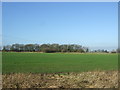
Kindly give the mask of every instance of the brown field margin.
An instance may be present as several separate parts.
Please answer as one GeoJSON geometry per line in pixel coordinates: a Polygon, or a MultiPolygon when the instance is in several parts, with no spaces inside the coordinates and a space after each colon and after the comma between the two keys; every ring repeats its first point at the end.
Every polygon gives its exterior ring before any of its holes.
{"type": "Polygon", "coordinates": [[[41,74],[30,73],[24,74],[26,73],[20,73],[6,74],[2,75],[3,80],[2,84],[3,82],[3,88],[67,88],[65,89],[70,88],[111,88],[113,89],[118,88],[118,71],[94,71],[90,72],[89,70],[89,72],[73,73],[75,72],[67,73],[53,73],[45,74],[47,73],[41,74]]]}

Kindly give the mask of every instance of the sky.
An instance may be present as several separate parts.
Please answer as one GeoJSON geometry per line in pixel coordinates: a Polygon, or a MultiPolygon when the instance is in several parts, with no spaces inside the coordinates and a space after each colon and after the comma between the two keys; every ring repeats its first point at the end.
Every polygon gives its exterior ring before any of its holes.
{"type": "Polygon", "coordinates": [[[15,2],[3,2],[2,5],[2,27],[3,45],[10,45],[15,43],[26,44],[30,43],[35,44],[39,44],[48,43],[53,44],[51,43],[66,44],[79,44],[83,46],[89,47],[91,49],[103,49],[112,50],[117,48],[118,42],[118,3],[116,2],[55,2],[15,2]]]}

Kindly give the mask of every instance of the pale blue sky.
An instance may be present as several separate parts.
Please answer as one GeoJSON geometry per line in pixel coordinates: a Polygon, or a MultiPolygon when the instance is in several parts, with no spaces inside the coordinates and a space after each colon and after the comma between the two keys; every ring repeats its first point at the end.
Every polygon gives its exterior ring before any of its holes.
{"type": "Polygon", "coordinates": [[[3,17],[2,23],[3,25],[3,45],[11,44],[16,43],[20,43],[24,44],[31,43],[36,43],[41,44],[45,43],[72,44],[78,44],[89,47],[89,48],[94,49],[107,49],[111,50],[117,48],[118,38],[118,3],[116,2],[97,2],[99,3],[91,2],[81,2],[77,3],[77,2],[73,3],[73,2],[68,3],[64,2],[58,3],[51,2],[47,3],[37,2],[20,2],[16,3],[12,2],[10,3],[4,2],[2,7],[3,11],[2,13],[3,17]]]}

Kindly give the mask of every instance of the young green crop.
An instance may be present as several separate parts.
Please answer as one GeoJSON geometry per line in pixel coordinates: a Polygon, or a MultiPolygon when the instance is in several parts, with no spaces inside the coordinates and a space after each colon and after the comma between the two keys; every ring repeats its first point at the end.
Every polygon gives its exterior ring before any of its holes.
{"type": "Polygon", "coordinates": [[[19,73],[17,72],[26,73],[50,73],[67,72],[81,72],[85,71],[102,70],[117,70],[118,66],[118,55],[116,54],[92,54],[94,53],[89,54],[85,53],[86,54],[64,53],[39,53],[21,52],[3,52],[2,57],[3,74],[4,73],[14,73],[12,72],[19,73]]]}

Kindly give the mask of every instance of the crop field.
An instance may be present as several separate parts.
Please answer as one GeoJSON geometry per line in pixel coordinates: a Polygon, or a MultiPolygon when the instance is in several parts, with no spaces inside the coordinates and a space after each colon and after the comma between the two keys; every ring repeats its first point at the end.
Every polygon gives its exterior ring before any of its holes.
{"type": "Polygon", "coordinates": [[[44,53],[22,52],[3,52],[2,55],[2,66],[3,74],[12,73],[53,73],[70,72],[84,72],[88,71],[105,70],[117,70],[118,66],[118,55],[116,54],[108,54],[100,53],[102,54],[94,53],[86,53],[82,54],[78,53],[44,53]]]}

